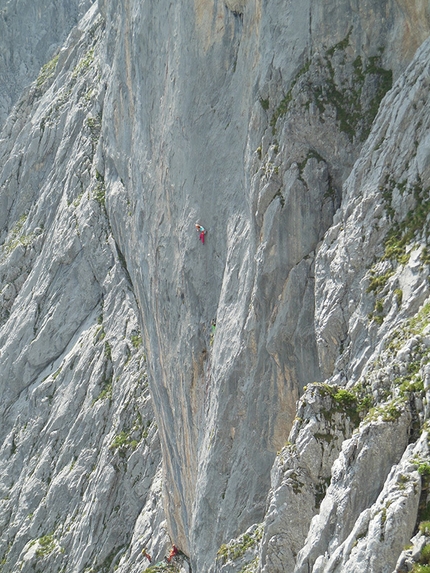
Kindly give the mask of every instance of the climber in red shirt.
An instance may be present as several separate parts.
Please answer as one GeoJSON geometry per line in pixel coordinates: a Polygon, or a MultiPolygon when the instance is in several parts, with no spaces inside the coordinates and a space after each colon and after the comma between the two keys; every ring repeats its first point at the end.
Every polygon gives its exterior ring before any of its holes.
{"type": "Polygon", "coordinates": [[[168,562],[171,562],[172,558],[178,554],[179,552],[178,548],[174,545],[173,545],[171,550],[167,559],[168,562]]]}
{"type": "Polygon", "coordinates": [[[195,224],[196,229],[199,233],[199,235],[200,241],[201,241],[203,245],[204,243],[206,231],[203,226],[198,223],[195,224]]]}

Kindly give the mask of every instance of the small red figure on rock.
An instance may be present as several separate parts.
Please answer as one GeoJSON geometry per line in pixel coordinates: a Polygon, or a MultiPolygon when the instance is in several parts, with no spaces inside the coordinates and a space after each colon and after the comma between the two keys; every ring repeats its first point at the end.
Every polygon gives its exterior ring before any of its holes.
{"type": "Polygon", "coordinates": [[[167,556],[167,561],[170,562],[171,562],[172,558],[176,556],[179,552],[178,548],[174,545],[173,545],[168,557],[167,556]]]}
{"type": "Polygon", "coordinates": [[[202,244],[204,244],[206,231],[203,226],[198,223],[195,224],[196,229],[199,233],[199,237],[202,244]]]}

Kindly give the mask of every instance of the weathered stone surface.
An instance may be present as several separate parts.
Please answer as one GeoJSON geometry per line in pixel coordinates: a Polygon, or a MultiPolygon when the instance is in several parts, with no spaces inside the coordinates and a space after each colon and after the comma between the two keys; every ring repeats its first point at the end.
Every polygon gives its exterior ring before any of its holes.
{"type": "Polygon", "coordinates": [[[297,419],[291,431],[289,444],[279,453],[272,470],[271,479],[271,491],[264,521],[264,533],[259,560],[260,570],[266,572],[293,571],[297,555],[304,544],[312,518],[318,511],[330,480],[332,465],[338,456],[344,440],[350,436],[355,424],[345,413],[343,406],[338,403],[328,388],[322,385],[315,385],[307,389],[297,409],[297,419]]]}
{"type": "Polygon", "coordinates": [[[421,251],[426,248],[425,212],[428,200],[428,186],[423,178],[424,157],[430,154],[426,136],[426,111],[422,103],[427,96],[428,68],[427,58],[429,47],[427,42],[418,53],[410,72],[400,79],[388,96],[367,143],[365,151],[355,166],[345,186],[345,196],[343,206],[338,212],[317,258],[316,267],[317,332],[321,365],[326,376],[332,372],[339,354],[339,376],[357,379],[378,342],[406,317],[417,310],[428,295],[427,270],[420,262],[421,251]],[[390,228],[397,235],[390,239],[390,228]],[[394,290],[401,296],[401,300],[394,295],[394,290]],[[418,154],[418,142],[422,142],[418,154]]]}
{"type": "Polygon", "coordinates": [[[366,425],[344,444],[341,454],[333,466],[331,484],[323,501],[318,515],[313,519],[306,542],[297,559],[296,573],[312,570],[321,570],[321,556],[327,555],[331,557],[340,544],[344,541],[362,513],[375,502],[392,466],[398,462],[407,444],[409,421],[406,415],[391,423],[375,424],[366,425]],[[369,475],[373,476],[371,480],[366,479],[369,475]]]}
{"type": "MultiPolygon", "coordinates": [[[[344,73],[347,78],[359,53],[365,70],[370,71],[368,55],[379,57],[381,44],[397,52],[395,74],[408,58],[390,24],[382,26],[374,12],[356,14],[347,2],[334,3],[329,13],[300,4],[273,2],[263,8],[258,2],[248,2],[241,18],[225,10],[224,3],[204,1],[178,6],[160,3],[139,5],[139,15],[148,24],[145,34],[131,34],[127,25],[132,3],[123,9],[104,2],[110,46],[118,45],[111,64],[118,81],[109,89],[106,108],[113,121],[103,123],[106,180],[120,179],[125,187],[122,197],[107,190],[107,204],[115,235],[125,256],[143,315],[154,402],[160,425],[166,484],[166,511],[172,536],[186,553],[195,555],[197,569],[204,569],[219,545],[262,518],[270,468],[275,454],[287,438],[300,390],[306,382],[320,379],[314,329],[307,317],[313,316],[313,254],[329,225],[339,197],[341,184],[359,150],[361,141],[339,128],[336,106],[328,100],[331,81],[340,89],[344,78],[331,76],[330,57],[336,64],[345,58],[344,73]],[[129,227],[140,249],[127,239],[122,222],[127,200],[134,208],[129,227]],[[285,116],[278,106],[291,88],[299,97],[285,116]],[[206,245],[201,245],[193,228],[197,220],[207,228],[206,245]],[[357,50],[369,25],[378,26],[378,34],[366,36],[363,52],[357,50]],[[312,87],[308,106],[298,93],[307,82],[312,87]],[[318,107],[318,85],[327,101],[318,107]],[[343,42],[349,31],[345,22],[351,22],[350,44],[343,42]],[[299,73],[309,54],[312,63],[299,73]],[[291,302],[304,313],[290,312],[291,302]],[[211,339],[211,323],[215,319],[216,331],[211,339]],[[169,42],[160,46],[159,37],[169,38],[169,42]]],[[[378,92],[389,57],[378,59],[378,71],[366,85],[363,104],[368,106],[378,92]]],[[[390,4],[390,22],[403,26],[405,22],[395,3],[390,4]]]]}
{"type": "Polygon", "coordinates": [[[416,521],[419,478],[411,455],[428,456],[424,441],[417,441],[428,416],[428,307],[420,307],[429,296],[427,239],[428,191],[428,44],[422,47],[408,71],[401,75],[430,28],[427,3],[370,2],[364,6],[345,0],[317,6],[309,2],[196,0],[184,3],[98,0],[72,32],[57,57],[19,101],[0,135],[0,356],[1,468],[0,555],[5,572],[43,567],[45,572],[99,570],[137,573],[150,566],[143,548],[159,563],[172,542],[185,553],[171,568],[198,571],[357,571],[361,563],[376,573],[390,543],[393,549],[388,563],[392,569],[416,521]],[[404,507],[398,479],[408,474],[404,507]],[[196,221],[207,229],[204,246],[195,230],[196,221]],[[375,474],[370,488],[362,487],[370,469],[375,474]],[[383,508],[394,531],[382,527],[383,508]],[[246,550],[235,560],[232,553],[244,544],[246,550]],[[220,547],[227,547],[226,560],[220,559],[220,547]],[[397,230],[401,245],[387,233],[397,230]],[[399,528],[401,510],[408,515],[399,528]],[[377,538],[383,528],[386,542],[377,538]]]}
{"type": "Polygon", "coordinates": [[[147,384],[146,362],[133,290],[106,216],[103,178],[97,170],[97,150],[103,110],[104,85],[100,80],[100,44],[103,34],[103,25],[95,6],[86,16],[63,49],[54,75],[41,85],[33,85],[2,132],[0,289],[2,300],[0,339],[0,412],[0,527],[1,569],[5,572],[107,570],[117,564],[122,571],[141,570],[146,560],[141,553],[143,542],[155,557],[164,555],[168,542],[161,497],[159,440],[147,384]]]}
{"type": "Polygon", "coordinates": [[[330,555],[329,559],[321,560],[320,568],[315,567],[314,571],[338,572],[346,571],[357,572],[365,570],[370,571],[392,572],[396,563],[397,551],[393,551],[393,547],[398,548],[407,545],[415,527],[421,491],[421,477],[417,470],[416,459],[428,459],[428,437],[426,433],[418,443],[407,448],[399,464],[393,467],[376,502],[370,509],[363,511],[345,541],[330,555]],[[322,567],[324,561],[328,562],[322,567]]]}
{"type": "MultiPolygon", "coordinates": [[[[65,41],[69,32],[85,14],[94,0],[68,0],[64,1],[40,0],[36,2],[25,0],[1,0],[0,5],[0,75],[2,79],[0,87],[0,128],[3,126],[9,113],[24,89],[37,77],[43,65],[50,61],[65,41]]],[[[39,77],[40,82],[43,74],[49,72],[46,67],[39,77]]]]}

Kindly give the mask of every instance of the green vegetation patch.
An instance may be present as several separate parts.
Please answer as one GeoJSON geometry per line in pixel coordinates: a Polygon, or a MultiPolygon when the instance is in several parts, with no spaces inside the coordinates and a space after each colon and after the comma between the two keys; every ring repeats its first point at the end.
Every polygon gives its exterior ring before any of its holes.
{"type": "Polygon", "coordinates": [[[252,534],[246,533],[240,536],[236,540],[232,540],[227,544],[222,544],[217,553],[217,560],[220,560],[224,563],[229,560],[235,561],[244,555],[248,549],[251,549],[261,541],[263,534],[263,526],[259,525],[252,534]]]}
{"type": "Polygon", "coordinates": [[[130,338],[132,344],[135,349],[139,349],[142,345],[142,337],[140,333],[141,332],[133,334],[132,334],[130,338]]]}
{"type": "Polygon", "coordinates": [[[405,343],[413,337],[420,336],[430,323],[430,302],[428,302],[412,317],[404,322],[405,323],[393,333],[387,344],[387,350],[392,354],[396,353],[405,343]]]}
{"type": "Polygon", "coordinates": [[[293,90],[296,85],[301,77],[305,75],[308,71],[312,62],[308,59],[303,66],[296,75],[293,80],[290,88],[278,106],[275,110],[271,118],[270,123],[272,130],[273,135],[276,131],[276,124],[278,119],[286,114],[289,108],[290,103],[293,99],[293,90]]]}
{"type": "MultiPolygon", "coordinates": [[[[107,400],[112,401],[113,383],[113,376],[111,375],[103,379],[103,381],[99,395],[92,400],[91,407],[92,407],[99,401],[107,400]]],[[[106,368],[105,371],[106,374],[106,368]]]]}
{"type": "Polygon", "coordinates": [[[376,270],[370,269],[370,275],[369,284],[366,290],[367,294],[372,292],[376,294],[380,293],[386,286],[390,277],[394,275],[394,271],[391,269],[382,274],[378,274],[376,270]]]}
{"type": "Polygon", "coordinates": [[[364,141],[368,136],[374,119],[378,111],[381,100],[391,87],[393,82],[392,71],[382,68],[382,58],[383,48],[379,49],[377,55],[364,59],[359,55],[353,62],[348,49],[352,31],[352,26],[344,39],[327,50],[320,59],[307,60],[292,81],[290,88],[273,113],[270,122],[272,133],[276,133],[277,120],[286,114],[294,101],[296,95],[300,93],[301,100],[305,95],[308,101],[303,105],[308,109],[311,103],[315,105],[321,117],[321,121],[325,121],[325,115],[328,110],[334,110],[340,130],[346,134],[351,141],[364,141]],[[300,83],[300,91],[294,88],[300,83]],[[307,73],[312,66],[312,74],[307,73]]]}
{"type": "Polygon", "coordinates": [[[41,68],[39,75],[36,81],[36,86],[39,88],[50,78],[54,75],[56,66],[58,62],[59,58],[59,54],[57,54],[47,63],[41,68]]]}
{"type": "Polygon", "coordinates": [[[419,531],[425,535],[430,535],[430,521],[421,521],[419,525],[419,531]]]}
{"type": "Polygon", "coordinates": [[[131,449],[132,450],[136,449],[140,442],[148,437],[150,428],[153,422],[150,420],[143,422],[141,415],[138,413],[132,427],[124,429],[118,434],[115,437],[109,447],[113,451],[118,450],[121,457],[125,457],[127,454],[127,450],[131,449]]]}
{"type": "MultiPolygon", "coordinates": [[[[373,293],[376,297],[373,312],[369,314],[369,319],[382,323],[384,317],[383,312],[383,300],[378,296],[385,288],[390,277],[394,275],[394,269],[396,265],[405,265],[409,262],[410,254],[414,248],[420,246],[419,237],[426,242],[421,254],[421,261],[423,265],[430,265],[430,258],[427,246],[429,232],[428,220],[430,213],[430,204],[429,189],[424,187],[419,182],[410,187],[409,191],[413,194],[415,204],[414,208],[410,210],[402,221],[395,221],[396,213],[392,205],[392,198],[394,189],[403,194],[408,190],[407,181],[397,182],[390,180],[388,176],[384,185],[380,189],[384,203],[385,210],[391,222],[391,226],[385,237],[383,245],[384,251],[382,256],[370,271],[369,285],[367,289],[367,293],[373,293]],[[382,273],[378,272],[376,264],[381,261],[390,261],[392,268],[382,273]]],[[[402,304],[403,296],[402,290],[398,288],[394,291],[396,305],[400,308],[402,304]]]]}
{"type": "MultiPolygon", "coordinates": [[[[374,267],[370,272],[369,284],[366,290],[367,293],[371,293],[375,295],[375,298],[372,311],[368,315],[369,321],[373,321],[380,325],[383,323],[385,317],[384,308],[385,297],[380,295],[382,291],[384,291],[390,277],[394,275],[394,271],[391,269],[383,274],[378,274],[377,270],[374,267]]],[[[396,294],[396,302],[397,306],[400,306],[399,301],[399,296],[396,294]]]]}
{"type": "Polygon", "coordinates": [[[421,551],[419,558],[418,563],[415,563],[411,573],[430,573],[430,545],[425,545],[421,551]]]}
{"type": "Polygon", "coordinates": [[[399,388],[399,392],[401,397],[407,396],[411,393],[424,393],[424,385],[423,381],[421,377],[415,378],[417,379],[412,379],[408,377],[403,377],[395,380],[394,385],[398,379],[400,381],[399,388]]]}
{"type": "Polygon", "coordinates": [[[348,31],[347,35],[340,41],[329,49],[326,51],[327,56],[332,57],[337,52],[341,52],[345,51],[347,47],[348,47],[350,42],[350,38],[352,31],[353,27],[351,26],[348,31]]]}
{"type": "Polygon", "coordinates": [[[107,360],[111,361],[112,359],[112,351],[111,346],[108,341],[105,341],[104,348],[104,355],[107,360]]]}
{"type": "Polygon", "coordinates": [[[106,210],[105,199],[106,189],[105,185],[104,176],[97,171],[96,172],[96,180],[97,182],[93,190],[93,197],[99,204],[104,211],[106,210]]]}
{"type": "Polygon", "coordinates": [[[365,421],[375,421],[380,419],[384,422],[394,422],[401,416],[404,411],[405,405],[405,399],[394,399],[384,404],[381,404],[370,409],[369,412],[365,418],[365,421]]]}
{"type": "Polygon", "coordinates": [[[325,418],[330,421],[334,412],[338,412],[344,414],[350,418],[354,426],[358,426],[362,418],[369,410],[372,403],[372,399],[370,395],[366,393],[362,386],[358,385],[350,390],[325,383],[316,383],[315,386],[321,394],[330,396],[332,400],[332,408],[328,411],[322,411],[325,418]]]}
{"type": "Polygon", "coordinates": [[[48,555],[54,551],[56,545],[54,539],[53,534],[48,534],[38,539],[39,548],[36,551],[36,558],[42,558],[48,555]]]}
{"type": "Polygon", "coordinates": [[[95,116],[89,116],[86,120],[86,124],[90,131],[92,144],[96,144],[100,138],[102,123],[102,116],[103,115],[99,114],[95,116]]]}
{"type": "MultiPolygon", "coordinates": [[[[359,55],[353,63],[353,76],[351,85],[345,84],[339,85],[335,78],[335,70],[330,59],[326,58],[328,77],[326,84],[315,90],[317,106],[322,115],[329,106],[334,107],[340,130],[344,132],[352,142],[356,136],[363,142],[368,136],[373,121],[379,108],[380,102],[385,94],[392,86],[392,71],[383,69],[378,63],[380,57],[370,58],[368,63],[363,62],[359,55]],[[377,85],[376,91],[369,102],[363,97],[363,92],[366,85],[371,81],[375,81],[377,85]]],[[[330,56],[329,50],[326,56],[330,56]]]]}
{"type": "Polygon", "coordinates": [[[415,563],[411,571],[411,573],[430,573],[430,565],[424,565],[416,563],[415,563]]]}
{"type": "Polygon", "coordinates": [[[258,571],[259,557],[260,556],[255,556],[255,557],[251,562],[247,564],[241,569],[239,573],[255,573],[258,571]]]}
{"type": "Polygon", "coordinates": [[[35,233],[28,234],[24,234],[22,231],[24,225],[27,219],[27,214],[23,214],[15,224],[11,230],[5,242],[2,246],[2,250],[4,255],[8,256],[14,249],[20,245],[26,247],[30,245],[36,237],[35,233]]]}
{"type": "Polygon", "coordinates": [[[76,78],[80,75],[82,75],[93,65],[94,61],[94,48],[90,48],[87,52],[80,60],[76,66],[72,74],[72,78],[76,78]]]}
{"type": "Polygon", "coordinates": [[[135,449],[138,444],[137,440],[131,438],[129,432],[123,430],[116,436],[110,446],[110,449],[114,450],[118,448],[129,448],[135,449]]]}
{"type": "MultiPolygon", "coordinates": [[[[393,221],[391,227],[384,241],[384,254],[382,259],[395,261],[400,264],[406,264],[409,260],[411,248],[407,251],[407,247],[412,246],[415,242],[418,234],[424,236],[426,242],[428,241],[429,231],[427,220],[430,213],[430,205],[429,188],[424,188],[421,182],[417,182],[411,189],[415,202],[415,207],[409,211],[404,219],[399,222],[394,220],[395,216],[395,212],[392,206],[392,194],[395,187],[403,194],[406,188],[406,182],[398,183],[387,178],[382,193],[385,209],[389,217],[393,221]]],[[[427,249],[425,248],[422,254],[422,261],[425,265],[429,259],[427,249]]]]}
{"type": "Polygon", "coordinates": [[[430,475],[430,461],[428,460],[416,460],[416,465],[418,473],[429,481],[430,475]]]}

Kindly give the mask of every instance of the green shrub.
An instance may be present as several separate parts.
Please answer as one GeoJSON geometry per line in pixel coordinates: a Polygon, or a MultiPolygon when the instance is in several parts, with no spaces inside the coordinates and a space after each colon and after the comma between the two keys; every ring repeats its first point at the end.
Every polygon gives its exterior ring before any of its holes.
{"type": "Polygon", "coordinates": [[[423,461],[418,463],[417,470],[420,475],[424,477],[429,477],[430,475],[430,463],[426,461],[423,461]]]}
{"type": "Polygon", "coordinates": [[[133,334],[130,339],[133,346],[136,349],[140,348],[142,344],[142,338],[140,334],[133,334]]]}
{"type": "Polygon", "coordinates": [[[394,292],[396,303],[399,308],[400,308],[402,304],[403,294],[402,290],[400,289],[395,289],[394,292]]]}
{"type": "Polygon", "coordinates": [[[94,48],[91,48],[80,60],[76,66],[73,72],[72,76],[74,79],[78,76],[86,72],[90,68],[94,61],[94,48]]]}
{"type": "Polygon", "coordinates": [[[55,55],[50,61],[43,66],[42,67],[38,77],[36,81],[36,85],[39,89],[49,78],[53,76],[59,58],[59,54],[55,55]]]}
{"type": "Polygon", "coordinates": [[[103,400],[108,399],[110,402],[112,399],[112,375],[103,380],[101,391],[99,395],[92,401],[91,407],[93,407],[96,402],[100,400],[103,400]]]}
{"type": "Polygon", "coordinates": [[[129,434],[125,431],[121,431],[114,439],[110,446],[111,449],[114,449],[127,446],[129,445],[130,439],[129,434]]]}
{"type": "Polygon", "coordinates": [[[412,573],[430,573],[430,565],[424,565],[415,563],[411,572],[412,573]]]}
{"type": "Polygon", "coordinates": [[[52,534],[49,534],[42,537],[38,540],[39,547],[36,551],[36,557],[41,558],[49,554],[53,551],[55,547],[55,543],[52,534]]]}
{"type": "Polygon", "coordinates": [[[217,553],[217,558],[223,561],[224,564],[227,560],[236,560],[243,556],[247,550],[254,546],[262,539],[263,529],[261,525],[259,525],[252,534],[245,533],[235,540],[231,541],[230,543],[221,545],[217,553]]]}
{"type": "Polygon", "coordinates": [[[112,357],[111,347],[108,341],[106,341],[104,347],[104,355],[108,361],[112,359],[112,357]]]}
{"type": "Polygon", "coordinates": [[[351,392],[343,388],[341,388],[334,394],[333,398],[337,403],[345,408],[349,408],[350,407],[354,404],[356,403],[356,395],[351,392]]]}
{"type": "Polygon", "coordinates": [[[105,208],[105,196],[106,190],[105,186],[103,182],[98,182],[95,187],[93,191],[94,198],[99,204],[102,208],[105,208]]]}
{"type": "Polygon", "coordinates": [[[430,521],[421,521],[419,525],[419,531],[424,534],[429,536],[430,532],[430,521]]]}
{"type": "Polygon", "coordinates": [[[390,277],[394,274],[394,270],[390,270],[381,275],[376,274],[376,272],[372,270],[370,274],[369,284],[366,290],[367,294],[368,293],[372,292],[376,294],[382,291],[385,287],[390,277]]]}
{"type": "Polygon", "coordinates": [[[34,233],[27,235],[22,234],[22,229],[27,219],[27,214],[23,214],[15,224],[9,233],[7,238],[5,242],[1,247],[4,253],[8,256],[18,245],[29,246],[35,237],[34,233]]]}
{"type": "Polygon", "coordinates": [[[385,422],[391,422],[397,420],[401,415],[403,411],[402,403],[399,401],[391,400],[393,401],[371,408],[367,416],[366,415],[366,420],[371,421],[380,418],[385,422]]]}
{"type": "Polygon", "coordinates": [[[426,545],[422,550],[421,552],[420,559],[420,563],[425,564],[430,564],[430,545],[426,545]]]}

